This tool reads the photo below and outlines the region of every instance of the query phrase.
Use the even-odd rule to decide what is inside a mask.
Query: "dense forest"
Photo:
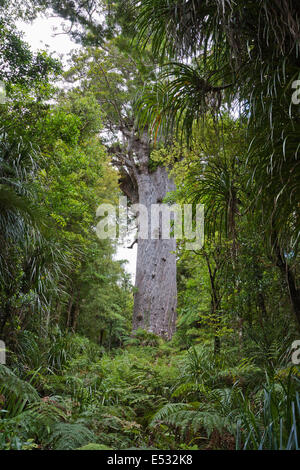
[[[123,450],[128,449],[195,450],[300,450],[300,272],[299,267],[300,189],[300,5],[298,0],[17,0],[0,0],[0,307],[0,450]],[[197,207],[204,207],[204,244],[190,246],[188,237],[164,239],[160,232],[155,239],[139,235],[127,245],[129,250],[138,244],[135,286],[124,262],[117,258],[118,239],[98,237],[97,225],[101,219],[97,207],[118,207],[120,196],[128,199],[128,218],[139,226],[142,205],[149,210],[155,204],[191,206],[195,217]],[[71,38],[75,45],[65,64],[47,50],[33,51],[18,26],[42,18],[56,17],[61,41]]]

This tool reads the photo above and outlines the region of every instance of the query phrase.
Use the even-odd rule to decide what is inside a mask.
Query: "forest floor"
[[[76,335],[61,336],[47,349],[37,354],[38,344],[32,336],[23,339],[23,356],[19,354],[16,362],[8,367],[0,365],[0,448],[5,449],[120,449],[235,449],[245,442],[245,433],[250,432],[251,443],[253,416],[257,425],[252,446],[258,443],[268,423],[268,402],[272,396],[273,408],[270,412],[287,420],[283,422],[283,429],[289,436],[289,418],[282,413],[282,403],[285,408],[285,384],[290,384],[292,375],[299,382],[299,370],[294,368],[279,368],[272,374],[248,359],[231,360],[237,354],[230,354],[229,347],[217,360],[213,355],[212,346],[208,341],[187,349],[181,349],[173,343],[165,343],[153,335],[142,332],[135,338],[127,338],[127,344],[108,352],[83,337]],[[296,403],[300,413],[299,398],[297,394]]]

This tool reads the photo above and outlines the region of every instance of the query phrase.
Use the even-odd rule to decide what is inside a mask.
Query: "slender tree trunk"
[[[218,356],[220,354],[221,350],[221,338],[219,336],[215,336],[214,339],[214,356]]]
[[[71,325],[71,316],[72,310],[74,297],[73,299],[73,293],[72,293],[69,301],[67,313],[66,327],[69,328]]]
[[[1,312],[0,317],[0,335],[3,335],[4,329],[5,326],[8,319],[9,319],[10,313],[10,309],[6,304],[4,311]]]
[[[297,286],[295,276],[291,268],[286,260],[285,260],[280,248],[277,235],[275,231],[273,231],[272,236],[272,240],[276,258],[276,263],[286,281],[289,293],[290,301],[293,312],[297,321],[298,329],[300,329],[300,290]]]
[[[102,346],[103,346],[104,331],[105,330],[101,329],[99,335],[99,345]]]
[[[218,334],[221,324],[220,312],[219,312],[221,301],[221,297],[220,292],[218,286],[217,278],[218,274],[218,269],[217,262],[214,269],[213,269],[208,255],[203,249],[203,253],[207,264],[209,274],[211,291],[211,317],[215,324],[214,349],[214,355],[216,356],[220,354],[221,350],[221,339]]]
[[[161,231],[158,232],[159,239],[151,239],[151,225],[150,220],[152,204],[160,204],[165,196],[167,192],[175,189],[173,182],[169,179],[166,168],[158,167],[155,171],[139,173],[137,176],[139,203],[144,205],[148,211],[148,239],[138,239],[136,279],[136,292],[134,298],[133,330],[140,328],[145,329],[167,339],[171,339],[175,331],[177,296],[176,271],[176,241],[174,238],[166,239],[161,239]]]
[[[61,302],[59,301],[57,301],[55,311],[54,323],[57,325],[59,325],[60,320],[62,312],[62,308],[63,306]]]
[[[296,285],[295,277],[293,273],[289,267],[287,267],[287,282],[288,284],[290,297],[293,310],[294,313],[298,323],[299,329],[300,327],[300,289],[297,288]]]
[[[77,325],[79,314],[79,300],[78,297],[75,306],[74,304],[72,315],[72,323],[71,328],[74,333],[76,332]]]

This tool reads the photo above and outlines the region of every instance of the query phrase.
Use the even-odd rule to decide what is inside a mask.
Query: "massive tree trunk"
[[[136,292],[134,298],[133,329],[143,328],[167,339],[171,339],[175,331],[177,296],[176,271],[176,241],[174,238],[166,239],[162,239],[162,233],[159,229],[158,239],[151,239],[151,206],[155,204],[160,204],[168,191],[175,190],[174,185],[169,178],[165,168],[159,167],[153,172],[138,173],[137,180],[139,199],[139,204],[143,204],[148,209],[148,239],[143,239],[139,236],[138,243],[136,273]]]
[[[148,210],[148,237],[139,235],[138,242],[136,273],[136,291],[134,297],[133,331],[139,328],[145,329],[167,339],[171,339],[175,331],[177,298],[176,269],[176,242],[175,238],[163,239],[161,230],[158,230],[157,239],[151,239],[151,205],[162,203],[166,193],[175,189],[174,183],[170,179],[166,168],[159,166],[153,171],[149,168],[150,148],[149,138],[146,134],[138,136],[132,131],[122,128],[122,132],[127,141],[126,152],[120,147],[113,147],[114,161],[119,168],[121,174],[120,187],[133,204],[142,204]]]

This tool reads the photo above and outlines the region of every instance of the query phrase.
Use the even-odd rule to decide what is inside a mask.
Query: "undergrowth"
[[[64,336],[56,330],[51,337],[51,347],[42,347],[38,338],[26,332],[20,338],[18,354],[9,354],[9,366],[0,365],[0,449],[49,449],[60,450],[83,449],[128,449],[132,448],[187,449],[298,449],[300,414],[300,369],[286,362],[272,360],[272,368],[264,367],[253,360],[243,358],[235,359],[237,354],[229,354],[229,349],[215,359],[212,344],[206,342],[182,351],[174,343],[165,343],[152,335],[142,332],[124,342],[124,347],[108,353],[85,338],[75,335]]]

